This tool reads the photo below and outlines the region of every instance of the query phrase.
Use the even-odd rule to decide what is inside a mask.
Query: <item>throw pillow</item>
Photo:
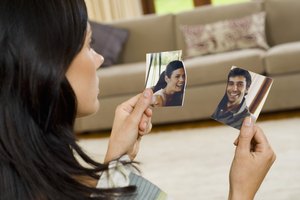
[[[124,45],[128,37],[128,31],[125,29],[118,28],[108,25],[98,23],[94,22],[90,22],[92,33],[93,31],[93,37],[94,41],[92,42],[91,46],[93,49],[104,57],[104,62],[102,66],[104,67],[112,65],[116,63],[122,51]]]
[[[256,47],[264,49],[268,49],[269,47],[266,41],[265,32],[265,13],[261,12],[248,16],[238,19],[226,20],[204,25],[182,25],[180,28],[183,34],[186,46],[186,53],[187,57],[192,57],[206,54],[222,52],[233,50],[249,48]]]

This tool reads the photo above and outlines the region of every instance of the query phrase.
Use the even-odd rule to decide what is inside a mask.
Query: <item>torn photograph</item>
[[[245,117],[250,116],[255,122],[258,117],[270,90],[273,81],[271,78],[237,67],[232,67],[227,77],[227,82],[224,95],[211,117],[215,120],[228,125],[232,127],[240,130],[242,124]]]
[[[183,106],[185,93],[186,83],[186,70],[183,62],[181,58],[182,54],[182,50],[174,51],[151,53],[146,54],[146,76],[145,80],[146,84],[146,88],[151,88],[153,91],[153,95],[152,106],[155,107],[178,106]]]

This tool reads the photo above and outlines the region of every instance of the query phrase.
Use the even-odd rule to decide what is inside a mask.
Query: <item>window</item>
[[[252,0],[141,0],[142,5],[144,14],[156,13],[159,14],[174,13],[192,9],[196,6],[200,6],[209,4],[216,5],[221,5],[237,3],[248,2]]]
[[[228,4],[237,3],[248,2],[252,0],[211,0],[211,3],[214,5],[221,5]]]
[[[211,0],[141,0],[142,5],[144,14],[158,13],[159,14],[172,13],[181,12],[181,11],[193,9],[195,6],[199,6],[209,4],[211,3]]]
[[[174,13],[182,11],[189,10],[194,8],[194,4],[193,0],[155,0],[155,9],[157,14]]]

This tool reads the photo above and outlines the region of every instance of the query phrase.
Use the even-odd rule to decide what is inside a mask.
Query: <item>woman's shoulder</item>
[[[164,96],[164,89],[161,89],[157,91],[152,95],[157,95]]]
[[[153,94],[153,106],[155,107],[160,106],[164,106],[166,98],[164,92],[164,91],[165,90],[161,89],[157,91]]]

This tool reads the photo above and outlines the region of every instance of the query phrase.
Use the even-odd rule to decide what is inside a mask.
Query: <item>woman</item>
[[[153,89],[154,94],[153,95],[153,106],[157,107],[160,106],[181,106],[183,103],[184,93],[186,82],[185,69],[182,61],[176,60],[170,62],[167,66],[165,71],[161,73],[159,80]]]
[[[42,1],[28,0],[24,1],[16,0],[2,0],[0,6],[0,200],[59,200],[112,199],[125,196],[132,200],[138,194],[140,185],[137,183],[130,187],[127,182],[117,183],[113,189],[105,189],[105,173],[110,171],[113,163],[116,167],[115,171],[128,174],[128,163],[132,162],[137,153],[140,139],[151,130],[151,120],[152,112],[149,107],[152,99],[152,91],[148,90],[130,99],[117,107],[115,118],[104,164],[96,162],[83,152],[76,142],[73,132],[74,121],[76,116],[83,116],[96,112],[99,106],[97,98],[99,92],[96,70],[103,62],[103,57],[90,48],[91,31],[87,21],[87,14],[84,0],[52,0]],[[242,194],[247,197],[254,196],[258,188],[274,159],[274,153],[270,148],[261,130],[248,121],[243,128],[237,143],[237,149],[230,177],[231,182],[230,199],[238,198]],[[259,154],[254,158],[249,148],[252,138],[259,146]],[[85,167],[79,163],[78,158],[90,165]],[[99,172],[104,172],[99,181]],[[123,158],[126,154],[130,159]],[[254,146],[251,151],[256,151]],[[96,183],[101,189],[97,189]]]
[[[0,5],[0,103],[0,200],[6,200],[73,199],[91,199],[90,194],[94,193],[101,197],[97,199],[107,199],[106,191],[95,189],[99,176],[98,172],[107,169],[108,165],[95,162],[84,153],[77,144],[73,132],[74,121],[76,116],[84,116],[96,112],[99,106],[99,102],[97,98],[99,91],[96,70],[103,62],[103,57],[90,48],[91,34],[85,5],[83,0],[57,0],[37,1],[3,0]],[[117,110],[110,143],[106,156],[105,163],[127,154],[133,159],[137,150],[139,138],[151,129],[151,111],[146,104],[152,92],[146,91],[145,96],[139,95],[122,104]],[[89,169],[84,167],[75,159],[75,154],[90,165]],[[135,188],[129,187],[122,189],[122,193],[131,193]],[[120,191],[112,191],[116,194]]]

